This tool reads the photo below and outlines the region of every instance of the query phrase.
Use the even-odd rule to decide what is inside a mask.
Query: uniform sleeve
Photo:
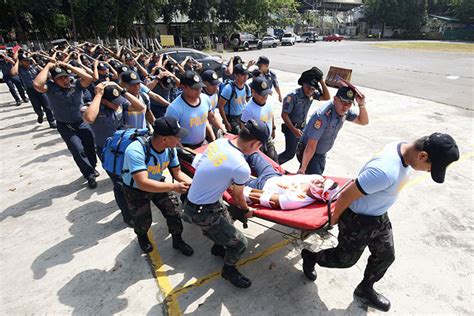
[[[308,124],[306,128],[308,129],[307,134],[308,138],[316,140],[319,140],[324,132],[328,124],[327,117],[323,114],[319,115],[315,113],[316,116],[314,120],[312,118],[310,121],[311,124]]]
[[[295,95],[293,93],[289,93],[284,99],[282,108],[283,112],[287,113],[291,113],[293,110],[296,99]]]
[[[147,167],[145,163],[145,154],[143,150],[143,145],[142,147],[140,143],[132,143],[132,144],[128,146],[125,152],[125,156],[124,158],[127,163],[129,169],[129,173],[133,175],[133,174],[138,172],[147,170]]]
[[[277,88],[279,87],[279,83],[277,77],[275,73],[271,72],[272,79],[274,87]]]
[[[165,115],[166,116],[170,116],[175,118],[179,121],[180,120],[180,116],[179,113],[176,108],[176,103],[174,104],[170,104],[167,108]]]
[[[230,84],[226,84],[224,87],[222,92],[221,95],[225,100],[229,101],[231,97],[232,91],[232,85]]]
[[[170,148],[171,152],[172,158],[169,164],[169,168],[175,168],[179,166],[180,164],[178,159],[178,155],[176,149],[174,148]]]
[[[251,112],[248,106],[243,109],[241,117],[241,121],[245,123],[249,121],[249,120],[253,118],[252,117]]]
[[[140,86],[140,91],[145,94],[147,94],[151,91],[150,90],[146,85],[142,84]]]
[[[354,107],[351,107],[348,112],[346,118],[346,120],[350,121],[354,121],[358,116],[358,111],[354,110]]]
[[[251,96],[251,89],[245,82],[244,86],[245,85],[244,87],[246,95],[247,100],[248,99],[251,98],[252,94]]]
[[[131,105],[130,101],[126,100],[128,99],[123,98],[123,100],[121,104],[122,108],[124,112],[127,112],[129,108]]]
[[[80,90],[81,91],[86,89],[89,87],[83,87],[81,83],[81,79],[75,79],[73,83],[75,85],[76,89]]]
[[[233,170],[233,184],[240,185],[244,185],[250,178],[250,169],[248,165],[242,165],[244,164],[240,165]]]
[[[376,192],[384,190],[391,186],[392,182],[385,172],[380,169],[376,168],[367,168],[360,173],[355,182],[359,190],[365,195],[372,194]]]

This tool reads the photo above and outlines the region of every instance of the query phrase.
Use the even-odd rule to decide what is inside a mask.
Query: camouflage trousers
[[[267,156],[274,161],[278,163],[278,155],[276,151],[273,139],[269,139],[265,144],[264,143],[260,149],[260,151],[261,151]]]
[[[174,234],[178,234],[182,233],[183,229],[182,221],[176,208],[178,205],[178,201],[176,196],[173,192],[159,193],[153,193],[141,191],[141,190],[124,185],[123,187],[126,200],[129,207],[130,215],[134,223],[134,230],[137,235],[142,235],[146,234],[151,226],[152,222],[151,201],[159,209],[165,218],[168,226],[169,233]]]
[[[370,253],[364,275],[364,282],[371,285],[381,279],[389,267],[395,259],[394,244],[392,232],[392,226],[387,214],[379,216],[368,216],[356,214],[347,208],[339,220],[338,226],[339,230],[338,241],[338,247],[321,251],[315,254],[316,261],[321,267],[336,268],[347,268],[353,266],[358,260],[367,246],[369,247]]]
[[[235,265],[245,251],[248,243],[246,237],[234,226],[228,213],[219,202],[213,204],[201,205],[196,205],[186,200],[184,206],[183,219],[187,222],[195,224],[199,226],[205,236],[212,240],[215,244],[223,246],[227,249],[224,258],[225,265]]]
[[[236,135],[238,135],[240,131],[241,127],[241,115],[234,116],[228,115],[227,114],[227,118],[231,126],[231,131],[227,131],[230,133]]]

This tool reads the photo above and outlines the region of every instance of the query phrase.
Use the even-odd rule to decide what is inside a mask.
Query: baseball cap
[[[126,83],[130,85],[133,85],[142,82],[137,73],[133,71],[127,70],[129,71],[126,71],[121,74],[121,80]]]
[[[128,53],[125,55],[125,60],[130,60],[134,59],[132,55]]]
[[[174,81],[171,76],[166,76],[160,79],[160,80],[166,88],[167,88],[171,89],[174,85]]]
[[[318,83],[323,77],[323,73],[320,69],[316,67],[312,67],[312,68],[303,72],[300,77],[297,84],[302,85],[303,83],[307,83],[316,88],[318,88]]]
[[[108,65],[104,63],[100,62],[102,63],[99,63],[97,68],[99,69],[97,70],[103,70],[108,69]]]
[[[181,84],[188,86],[192,89],[196,89],[200,88],[205,87],[205,85],[202,80],[202,79],[197,72],[191,70],[187,70],[189,71],[186,71],[181,79]]]
[[[23,53],[19,55],[18,56],[19,61],[29,60],[29,57],[24,53]]]
[[[207,82],[211,84],[212,85],[218,85],[222,82],[219,81],[217,73],[213,70],[209,69],[201,73],[201,77],[204,82]]]
[[[246,65],[242,64],[238,64],[233,67],[233,73],[236,74],[249,75],[249,72]]]
[[[233,63],[235,67],[236,64],[242,64],[243,62],[243,61],[240,56],[236,55],[235,55],[233,59]]]
[[[260,56],[257,61],[257,65],[262,64],[269,65],[270,61],[269,61],[268,57],[264,56]]]
[[[156,119],[153,125],[154,130],[153,135],[168,136],[175,136],[181,138],[186,137],[190,132],[186,129],[181,127],[179,123],[176,118],[169,116],[164,116]]]
[[[112,85],[109,85],[105,87],[104,90],[103,98],[107,100],[108,101],[115,103],[119,103],[119,101],[123,98],[121,95],[119,90],[116,86]]]
[[[423,145],[423,150],[427,152],[432,164],[431,167],[431,176],[434,181],[438,183],[443,183],[445,178],[446,170],[449,164],[455,161],[459,160],[459,150],[457,145],[454,139],[450,135],[441,133],[433,133],[424,140]]]
[[[256,76],[252,81],[250,85],[251,88],[256,91],[259,95],[264,96],[265,96],[272,93],[272,90],[270,85],[268,81],[265,77],[261,76]]]
[[[51,78],[56,79],[63,76],[68,76],[72,73],[71,72],[70,70],[67,70],[61,67],[57,66],[50,69]]]
[[[270,136],[270,132],[267,125],[262,121],[258,120],[251,119],[244,124],[244,125],[250,132],[255,138],[263,143],[265,143],[269,140]]]
[[[130,71],[130,68],[124,64],[116,64],[115,69],[119,74],[121,74],[125,72]]]
[[[343,102],[352,103],[353,103],[355,98],[356,92],[352,89],[348,87],[343,87],[339,88],[336,94],[336,97],[339,97]]]

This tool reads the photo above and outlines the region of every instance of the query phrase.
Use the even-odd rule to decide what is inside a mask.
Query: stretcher
[[[287,227],[295,229],[300,232],[299,238],[305,239],[310,235],[314,233],[320,233],[331,229],[331,219],[336,203],[332,198],[327,203],[322,201],[317,201],[305,207],[294,210],[286,210],[284,211],[266,208],[262,206],[257,205],[253,213],[254,217],[258,218]],[[197,153],[203,153],[207,146],[205,145],[193,150],[185,148],[179,148],[178,153],[178,157],[180,161],[181,170],[191,177],[193,177],[195,170],[191,163]],[[233,202],[231,194],[227,190],[223,195],[223,201],[228,204],[228,209],[232,217],[243,222],[246,229],[248,220],[252,222],[277,231],[281,233],[280,231],[273,228],[248,219],[243,216],[243,211],[236,207]],[[337,197],[340,192],[352,182],[351,179],[336,177],[327,177],[339,184],[339,191],[333,197]],[[274,168],[278,172],[285,175],[291,175],[279,165],[261,152],[260,153]],[[226,138],[233,139],[234,135],[226,135]]]

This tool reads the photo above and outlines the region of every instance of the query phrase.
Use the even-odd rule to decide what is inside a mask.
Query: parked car
[[[325,41],[341,41],[345,38],[344,37],[338,34],[334,34],[326,36],[322,39]]]
[[[231,43],[231,45],[234,51],[238,51],[240,49],[248,50],[252,48],[262,49],[262,41],[254,36],[254,35],[247,33],[237,33],[232,35],[230,39]]]
[[[290,32],[288,33],[283,34],[281,41],[281,45],[294,45],[296,42],[296,35],[293,33]]]
[[[164,49],[157,52],[160,54],[166,54],[173,58],[179,63],[183,62],[186,57],[189,56],[199,62],[203,65],[203,69],[211,69],[217,72],[220,77],[222,72],[221,68],[223,60],[220,56],[216,55],[210,55],[200,51],[193,49],[187,48],[183,48],[175,47],[177,48],[172,48]]]
[[[270,47],[275,48],[280,44],[280,40],[277,38],[273,36],[267,35],[268,36],[264,36],[262,40],[262,44],[263,48]]]
[[[312,42],[315,43],[318,39],[318,34],[314,32],[306,32],[301,35],[302,41],[304,41],[306,43]]]
[[[302,39],[301,36],[297,35],[295,35],[296,39],[296,42],[300,43],[301,41],[302,43]]]

